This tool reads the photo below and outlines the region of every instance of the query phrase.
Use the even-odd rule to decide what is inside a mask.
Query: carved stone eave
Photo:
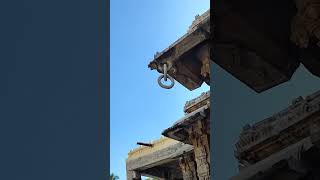
[[[153,60],[149,63],[148,67],[152,70],[156,69],[159,73],[163,73],[163,65],[167,64],[171,67],[168,72],[169,75],[188,89],[193,90],[201,86],[203,82],[210,83],[209,78],[210,69],[209,67],[210,57],[208,41],[210,37],[210,16],[209,10],[201,16],[196,19],[191,27],[187,33],[162,52],[156,54]]]
[[[165,130],[164,130],[162,134],[167,137],[189,144],[193,144],[190,142],[189,135],[187,131],[189,127],[193,126],[195,124],[199,121],[205,121],[207,134],[210,134],[209,124],[210,124],[209,120],[210,114],[210,105],[204,105],[204,106],[188,114],[184,117],[178,121],[172,126]]]

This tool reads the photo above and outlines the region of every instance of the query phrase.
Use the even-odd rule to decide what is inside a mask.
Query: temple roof
[[[209,122],[210,110],[210,100],[209,102],[210,95],[210,91],[203,93],[198,97],[187,102],[185,108],[186,115],[182,118],[177,121],[170,127],[165,130],[164,130],[162,134],[167,137],[189,144],[188,135],[186,129],[198,121],[205,120]],[[210,129],[207,126],[208,130]]]

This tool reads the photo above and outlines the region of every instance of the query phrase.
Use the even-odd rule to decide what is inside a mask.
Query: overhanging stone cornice
[[[179,120],[172,126],[165,130],[164,130],[162,134],[167,137],[186,143],[191,144],[188,137],[187,129],[191,127],[191,126],[199,121],[206,121],[207,127],[208,128],[207,131],[209,131],[209,125],[210,109],[210,105],[203,105],[205,106],[201,107],[193,112],[190,113],[186,115],[186,116]]]
[[[188,89],[193,90],[201,86],[204,81],[209,85],[209,76],[205,73],[209,73],[209,68],[204,68],[204,67],[208,66],[210,57],[209,48],[208,42],[210,37],[210,12],[209,10],[201,16],[197,16],[196,19],[190,27],[188,31],[185,35],[180,38],[170,46],[161,52],[156,54],[153,60],[149,63],[148,67],[152,70],[156,70],[160,73],[164,73],[163,67],[165,63],[169,66],[168,73],[169,75]],[[204,69],[208,72],[204,73]]]

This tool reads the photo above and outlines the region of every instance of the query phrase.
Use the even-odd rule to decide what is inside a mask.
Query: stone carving
[[[269,118],[252,125],[248,125],[244,127],[242,133],[240,134],[239,141],[235,144],[236,148],[235,155],[242,167],[245,161],[246,166],[253,164],[267,157],[276,151],[278,151],[310,135],[310,127],[312,127],[320,121],[317,117],[320,112],[320,91],[317,92],[304,98],[300,97],[292,101],[292,105]]]
[[[187,115],[188,114],[195,111],[197,109],[205,105],[210,104],[210,91],[206,91],[208,92],[203,92],[200,96],[189,101],[187,101],[184,107],[184,111]]]
[[[208,19],[210,18],[210,10],[207,10],[205,13],[200,16],[200,15],[195,16],[195,20],[193,21],[191,26],[189,27],[188,32],[189,33],[190,33],[196,30],[199,26],[200,25]]]
[[[195,166],[194,157],[193,158],[194,154],[192,152],[191,154],[185,155],[180,158],[179,164],[181,168],[183,175],[183,179],[186,180],[197,180],[197,174]]]
[[[197,167],[197,173],[199,180],[209,180],[210,178],[210,157],[208,136],[204,130],[203,123],[202,121],[199,121],[195,124],[188,130],[189,134],[190,141],[191,141],[194,148],[195,159]]]

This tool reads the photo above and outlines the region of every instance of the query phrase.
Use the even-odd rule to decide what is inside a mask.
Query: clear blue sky
[[[183,107],[186,101],[199,95],[204,91],[210,90],[206,84],[194,91],[189,91],[178,83],[170,90],[163,89],[159,87],[156,81],[159,75],[157,71],[151,71],[147,66],[152,59],[155,53],[162,50],[167,47],[185,33],[197,14],[201,14],[210,8],[210,4],[209,0],[141,0],[137,1],[123,0],[111,0],[111,67],[110,71],[111,75],[111,126],[110,163],[111,167],[110,171],[116,174],[122,179],[126,179],[125,170],[125,160],[130,149],[136,148],[136,141],[148,142],[155,139],[160,138],[162,131],[183,116]]]

